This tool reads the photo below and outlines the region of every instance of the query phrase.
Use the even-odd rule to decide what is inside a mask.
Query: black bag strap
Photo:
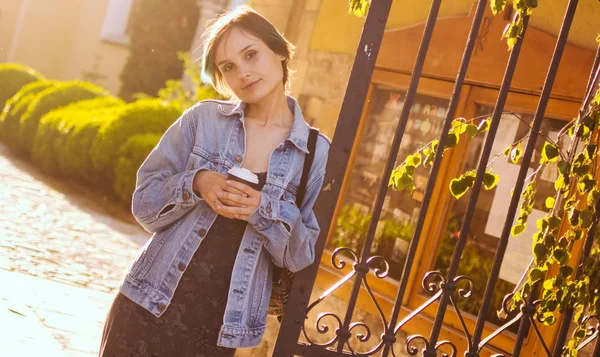
[[[319,131],[314,128],[310,128],[307,146],[309,152],[305,156],[302,175],[297,191],[296,196],[296,206],[300,208],[304,199],[308,182],[308,178],[314,159],[316,148],[316,144]]]

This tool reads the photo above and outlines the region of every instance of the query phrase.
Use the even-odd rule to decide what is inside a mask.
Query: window
[[[381,85],[374,86],[367,122],[361,138],[355,162],[350,173],[347,193],[328,248],[349,247],[359,252],[363,245],[375,200],[404,102],[405,92]],[[420,210],[430,169],[419,166],[414,175],[416,188],[412,194],[392,190],[388,190],[384,203],[381,217],[375,235],[370,254],[383,256],[390,265],[389,278],[396,280],[400,279],[409,245]],[[417,93],[413,103],[396,163],[400,163],[410,155],[439,136],[447,110],[449,100]]]
[[[101,32],[101,38],[107,41],[125,45],[129,45],[129,32],[128,34],[130,15],[133,4],[135,0],[109,0],[103,26]]]
[[[501,175],[498,185],[490,191],[481,190],[476,206],[457,274],[467,276],[473,280],[474,288],[469,299],[459,299],[457,303],[462,311],[474,315],[478,314],[498,243],[505,223],[507,211],[520,167],[521,160],[516,164],[502,154],[507,147],[521,139],[524,151],[533,116],[515,113],[502,115],[491,153],[489,170]],[[529,216],[526,230],[517,237],[511,237],[501,266],[499,278],[487,316],[487,321],[500,326],[508,320],[497,318],[504,296],[512,291],[526,270],[533,256],[531,251],[533,236],[536,231],[536,221],[546,215],[548,210],[545,206],[544,197],[555,195],[554,185],[556,169],[552,164],[540,171],[537,183],[537,195],[533,210]],[[447,218],[446,233],[442,240],[435,265],[431,270],[438,270],[446,274],[452,257],[470,195],[470,190],[465,196],[455,200]],[[476,170],[486,136],[476,136],[470,142],[464,171]],[[547,117],[542,120],[541,134],[557,141],[559,130],[565,125],[564,121]],[[538,137],[528,174],[532,175],[539,161],[544,140]],[[480,105],[476,105],[475,117],[484,117],[491,114],[495,108]],[[510,327],[511,332],[517,332],[518,323]]]

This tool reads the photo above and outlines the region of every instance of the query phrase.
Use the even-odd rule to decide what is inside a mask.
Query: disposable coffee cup
[[[245,168],[237,167],[232,167],[228,172],[228,179],[234,181],[240,182],[245,184],[251,187],[256,190],[259,190],[259,181],[258,176],[249,170]]]

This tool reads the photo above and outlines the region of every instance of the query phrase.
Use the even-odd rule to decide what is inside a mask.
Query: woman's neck
[[[290,127],[293,122],[293,113],[290,111],[285,94],[282,90],[280,93],[272,93],[261,100],[261,101],[247,105],[245,113],[245,116],[259,124],[265,127],[280,126]]]

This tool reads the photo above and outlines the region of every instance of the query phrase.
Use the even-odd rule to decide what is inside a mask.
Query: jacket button
[[[204,229],[200,229],[198,234],[202,237],[204,237],[206,234],[206,230]]]
[[[186,201],[190,198],[190,195],[186,192],[184,192],[182,196],[183,200]]]
[[[272,211],[270,202],[268,205],[267,203],[266,209],[265,207],[266,212],[270,214]]]
[[[186,265],[182,263],[180,263],[178,264],[178,268],[180,271],[184,271],[186,267]]]
[[[237,163],[241,163],[242,161],[242,157],[239,155],[238,154],[235,158],[235,160]]]
[[[163,312],[165,310],[166,306],[164,304],[160,303],[157,306],[157,308],[159,312]]]

